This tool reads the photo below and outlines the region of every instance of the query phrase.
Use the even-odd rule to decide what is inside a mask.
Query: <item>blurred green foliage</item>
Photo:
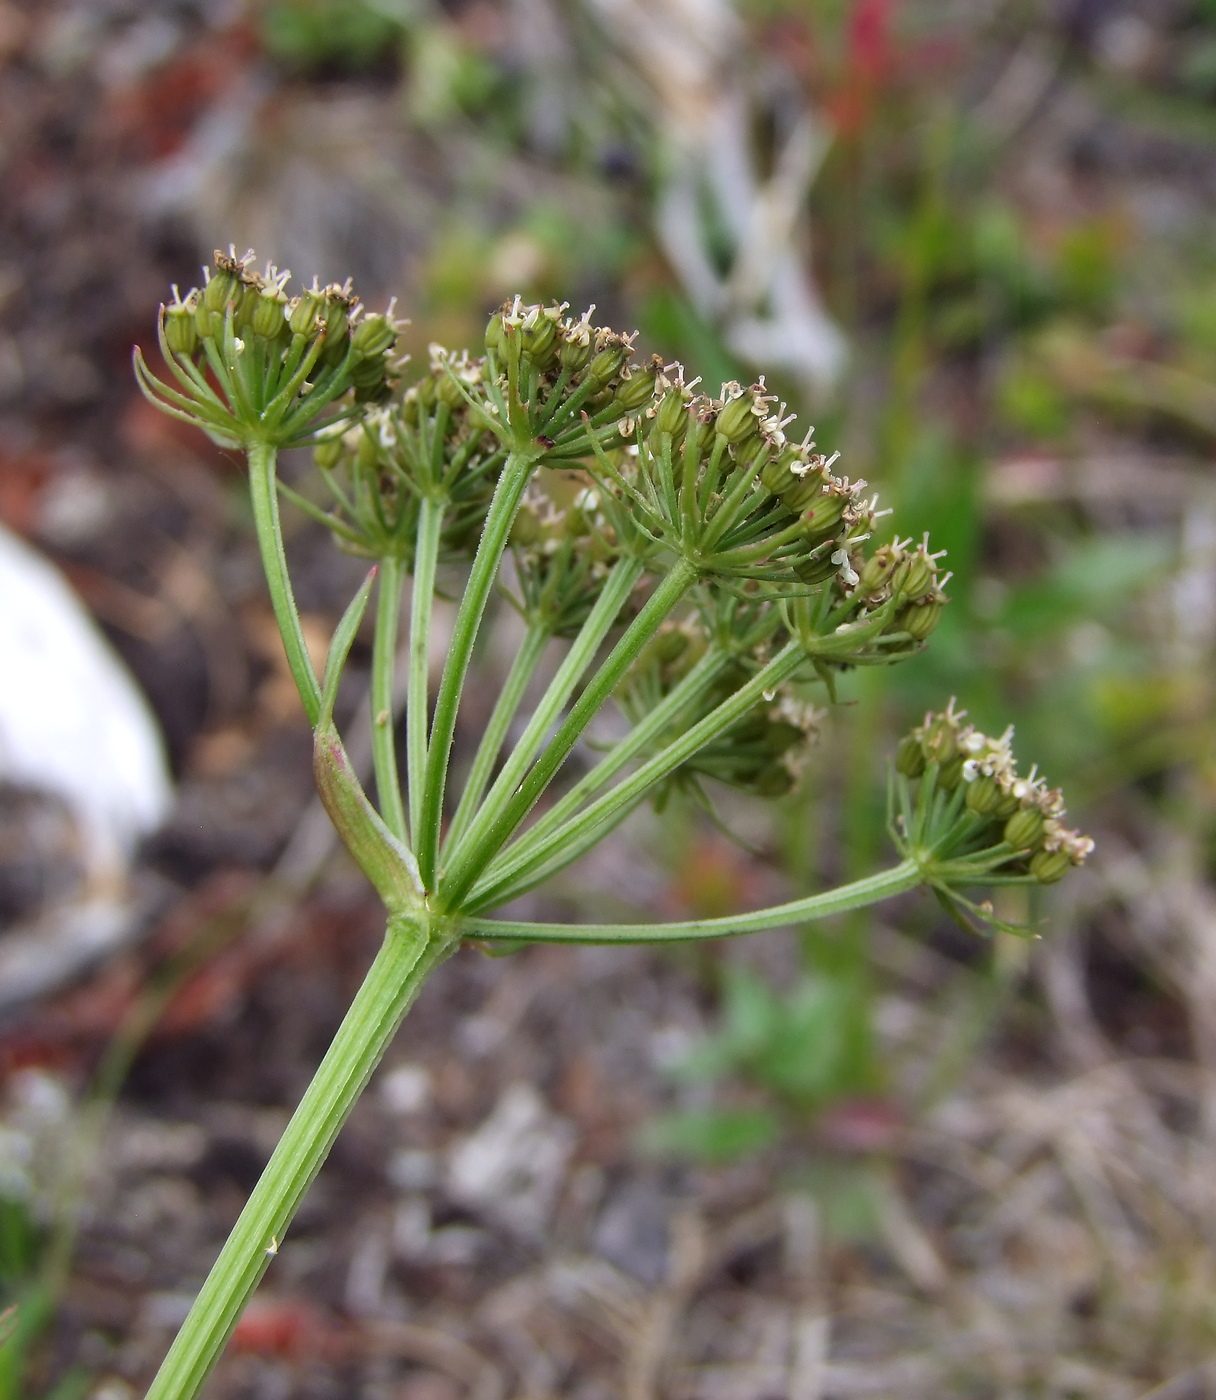
[[[88,1392],[92,1377],[84,1367],[74,1366],[47,1387],[39,1354],[54,1317],[58,1288],[48,1284],[49,1231],[36,1220],[26,1201],[17,1198],[0,1196],[0,1400],[77,1400]]]
[[[399,44],[402,31],[400,17],[383,7],[360,0],[271,0],[257,11],[261,42],[268,56],[291,71],[306,73],[333,69],[355,73],[377,64]]]
[[[675,1112],[652,1124],[641,1140],[649,1151],[724,1161],[771,1145],[781,1135],[781,1107],[797,1114],[816,1114],[845,1098],[875,1094],[884,1082],[870,1026],[870,1000],[863,973],[854,968],[812,972],[786,992],[779,992],[748,968],[726,966],[723,971],[719,1028],[684,1056],[673,1069],[673,1076],[683,1082],[720,1084],[735,1080],[761,1090],[774,1101],[772,1106],[748,1108],[726,1106]]]

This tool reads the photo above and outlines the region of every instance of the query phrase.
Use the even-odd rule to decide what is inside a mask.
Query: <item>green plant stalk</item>
[[[548,626],[529,622],[523,640],[513,662],[481,739],[455,814],[450,825],[447,840],[453,848],[460,841],[472,818],[489,782],[498,755],[550,638]]]
[[[575,687],[587,670],[642,573],[643,564],[635,558],[623,558],[616,564],[604,588],[536,708],[533,714],[472,822],[467,836],[454,850],[447,864],[450,870],[463,870],[470,851],[476,851],[486,834],[509,804],[528,770],[528,765],[552,728]]]
[[[427,890],[434,887],[438,858],[444,792],[460,697],[478,631],[518,507],[539,454],[539,447],[535,452],[514,450],[509,454],[497,484],[455,622],[452,640],[436,700],[424,773],[423,792],[414,842],[421,877]]]
[[[713,711],[557,831],[524,856],[513,861],[508,854],[493,885],[488,877],[474,887],[468,903],[482,909],[498,901],[500,885],[508,879],[513,881],[556,856],[568,842],[572,845],[586,832],[611,817],[617,806],[631,801],[665,777],[746,713],[769,690],[790,677],[806,660],[801,644],[790,641],[761,671]]]
[[[459,919],[460,932],[464,937],[487,940],[564,942],[569,943],[652,943],[703,939],[766,931],[859,909],[913,889],[925,879],[919,862],[910,858],[889,869],[832,890],[752,912],[716,918],[657,924],[568,924],[497,920],[472,916]]]
[[[407,784],[409,797],[411,838],[416,848],[420,835],[428,740],[428,693],[430,640],[435,578],[443,519],[443,503],[426,496],[421,502],[417,529],[411,603],[406,723],[407,727]]]
[[[400,629],[400,609],[404,573],[402,561],[398,556],[388,555],[380,559],[370,694],[372,713],[372,736],[373,762],[380,813],[387,827],[403,843],[407,841],[406,821],[397,766],[393,686]]]
[[[483,809],[488,818],[483,835],[477,846],[469,850],[458,871],[453,870],[442,891],[445,907],[451,909],[457,906],[541,795],[591,721],[644,648],[696,579],[696,567],[681,559],[669,571],[569,711],[567,717],[516,793],[497,811],[486,813],[489,801]]]
[[[504,860],[513,860],[533,850],[546,838],[564,826],[588,800],[596,796],[629,761],[647,749],[679,717],[680,713],[711,687],[731,658],[725,649],[715,649],[708,652],[663,700],[610,749],[608,754],[593,767],[511,846],[504,853]],[[490,880],[498,874],[499,863],[496,859],[487,869],[485,879]]]
[[[146,1400],[194,1400],[216,1363],[246,1303],[273,1258],[303,1196],[322,1165],[338,1133],[427,976],[456,945],[452,932],[444,927],[428,927],[425,917],[399,912],[390,916],[385,940],[319,1068],[212,1269],[147,1394]]]
[[[320,711],[320,689],[309,655],[288,573],[279,513],[275,473],[277,450],[273,444],[255,442],[248,446],[247,454],[250,473],[251,497],[257,537],[274,611],[291,671],[310,723],[315,726]]]

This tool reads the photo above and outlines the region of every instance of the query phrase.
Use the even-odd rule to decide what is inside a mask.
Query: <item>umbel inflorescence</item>
[[[508,302],[490,318],[479,355],[432,346],[424,373],[414,374],[398,351],[402,322],[362,308],[348,281],[288,295],[288,274],[218,253],[204,283],[161,309],[160,348],[172,382],[156,377],[136,352],[138,382],[154,404],[247,455],[258,540],[285,649],[314,733],[317,786],[343,839],[386,903],[386,943],[150,1393],[178,1400],[199,1388],[338,1128],[428,972],[463,940],[662,941],[777,927],[860,906],[925,884],[957,915],[995,919],[959,891],[978,883],[1052,883],[1085,858],[1092,843],[1063,827],[1059,794],[1015,773],[1009,737],[985,739],[952,709],[929,718],[900,747],[892,794],[892,830],[901,863],[850,885],[729,919],[653,925],[577,925],[501,921],[489,913],[574,862],[639,806],[714,781],[773,798],[795,785],[842,671],[902,661],[923,649],[947,602],[940,554],[889,531],[864,481],[849,481],[760,382],[705,394],[675,365],[637,360],[632,339],[561,306]],[[325,524],[339,547],[369,560],[373,567],[336,628],[323,675],[316,675],[305,645],[279,526],[281,497]],[[525,629],[518,653],[458,783],[451,781],[454,737],[474,649],[495,589],[521,614]],[[332,715],[343,666],[375,592],[370,698],[373,721],[374,803],[348,761]],[[430,687],[432,605],[438,589],[459,600],[439,687]],[[318,479],[296,490],[277,479],[278,450],[311,445]],[[628,727],[594,762],[580,742],[604,708],[614,706]],[[393,683],[402,655],[407,675],[403,717]]]
[[[931,714],[901,742],[896,759],[897,772],[910,779],[921,779],[930,763],[937,766],[936,783],[944,793],[961,790],[963,808],[974,822],[975,839],[994,846],[1001,841],[1009,847],[1011,858],[1000,867],[1009,873],[1028,874],[1046,885],[1059,881],[1071,867],[1081,865],[1094,848],[1092,839],[1064,826],[1065,811],[1061,789],[1050,789],[1033,768],[1028,776],[1020,778],[1012,751],[1013,726],[994,739],[963,723],[966,711],[955,711],[953,701],[942,715]]]

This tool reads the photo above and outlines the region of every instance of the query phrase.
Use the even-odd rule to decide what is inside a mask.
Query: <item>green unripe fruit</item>
[[[338,365],[345,357],[350,343],[349,329],[350,321],[350,305],[344,296],[326,296],[323,323],[326,340],[321,356],[322,362],[328,366]]]
[[[897,566],[897,559],[889,547],[883,547],[867,560],[860,572],[858,588],[862,595],[871,596],[881,591],[890,580]]]
[[[822,468],[812,467],[800,475],[791,471],[791,483],[780,492],[782,503],[794,513],[799,513],[816,504],[823,496],[823,488],[829,479],[828,475]]]
[[[982,774],[966,785],[965,804],[970,811],[980,816],[987,816],[993,814],[1002,796],[1001,790],[996,782],[991,776]]]
[[[756,458],[762,454],[768,454],[770,449],[768,441],[759,433],[755,433],[739,443],[735,445],[735,458],[739,466],[745,469],[750,468],[754,463]]]
[[[817,551],[803,558],[794,560],[792,564],[793,571],[800,581],[810,586],[824,582],[836,573],[837,566],[830,556],[833,551],[825,549],[821,552]]]
[[[320,323],[321,314],[325,304],[323,298],[313,292],[305,292],[289,304],[288,323],[290,331],[294,334],[310,337],[314,335]]]
[[[912,735],[906,735],[899,743],[896,753],[895,765],[898,772],[910,779],[919,778],[924,772],[926,765],[924,750],[919,739]]]
[[[655,653],[661,664],[668,665],[680,658],[688,648],[690,640],[687,633],[678,627],[659,633],[655,640]]]
[[[906,632],[917,641],[925,641],[937,627],[942,611],[942,605],[935,601],[930,600],[909,604],[899,615],[899,629]]]
[[[1042,884],[1052,884],[1058,882],[1066,874],[1072,863],[1068,855],[1062,851],[1050,851],[1042,850],[1035,853],[1029,861],[1029,872]]]
[[[434,382],[434,398],[436,402],[445,404],[449,409],[455,409],[464,405],[466,401],[459,385],[454,376],[443,372]]]
[[[633,372],[623,379],[616,388],[614,395],[617,405],[627,412],[633,412],[648,404],[653,398],[657,375],[653,368]]]
[[[825,538],[833,533],[840,522],[847,502],[847,496],[832,490],[825,492],[820,490],[818,495],[802,513],[805,537],[809,540],[816,540]]]
[[[609,344],[593,356],[587,368],[587,378],[594,384],[602,388],[607,386],[618,373],[629,357],[629,348],[623,344]]]
[[[388,387],[388,368],[383,356],[378,356],[372,359],[355,361],[350,372],[350,379],[352,386],[356,391],[356,401],[361,402],[379,402],[379,390]]]
[[[322,364],[328,367],[339,365],[346,357],[350,343],[349,329],[344,325],[338,335],[332,335],[327,331],[324,347],[319,358]]]
[[[198,348],[199,336],[195,311],[188,299],[185,304],[170,306],[165,313],[165,338],[170,350],[175,354],[189,356]]]
[[[375,435],[365,427],[359,435],[355,455],[357,465],[361,468],[369,471],[374,469],[378,466],[380,458],[379,444]]]
[[[217,269],[210,275],[202,292],[202,304],[207,310],[223,312],[240,285],[237,274],[225,269]]]
[[[397,328],[388,316],[376,312],[362,318],[353,331],[351,343],[353,349],[356,353],[369,359],[381,355],[395,344],[397,337]]]
[[[561,368],[572,374],[576,374],[588,364],[592,354],[592,350],[589,339],[585,340],[577,334],[569,337],[563,337],[556,356]]]
[[[361,359],[355,362],[350,371],[351,383],[357,388],[368,388],[385,380],[387,369],[383,356],[378,356],[368,359]]]
[[[379,380],[365,384],[354,384],[354,391],[355,402],[361,404],[381,404],[390,396],[391,388],[386,378],[382,377]]]
[[[553,364],[557,354],[557,323],[553,316],[546,312],[539,312],[530,325],[526,320],[519,330],[521,354],[539,369],[544,370]]]
[[[205,301],[201,301],[194,314],[195,324],[198,336],[202,339],[211,339],[218,340],[222,336],[224,327],[224,312],[207,307]]]
[[[284,312],[286,297],[274,287],[267,287],[258,294],[250,322],[253,333],[267,340],[273,341],[286,336],[289,332]]]
[[[922,549],[905,561],[895,575],[894,590],[910,600],[920,599],[932,591],[935,585],[936,571],[933,562]]]
[[[344,455],[345,449],[340,436],[322,441],[315,446],[313,452],[314,463],[322,470],[331,470],[337,467]]]
[[[964,763],[964,759],[960,753],[946,763],[942,764],[939,770],[937,781],[939,786],[947,791],[953,791],[961,781]]]
[[[1042,813],[1035,807],[1022,807],[1006,823],[1003,834],[1006,842],[1016,850],[1030,849],[1036,846],[1042,838],[1045,820]]]
[[[490,319],[487,325],[484,337],[484,342],[487,350],[497,355],[501,353],[505,338],[505,330],[501,313],[495,313]]]
[[[787,449],[776,457],[769,460],[761,470],[760,479],[765,488],[774,495],[784,499],[785,493],[800,479],[790,467],[800,461],[796,453]]]
[[[539,519],[534,509],[526,503],[516,516],[511,528],[510,539],[513,545],[525,549],[539,541],[542,533]]]
[[[705,450],[713,431],[712,425],[708,424],[696,414],[690,413],[687,415],[687,425],[683,450],[685,456],[691,453],[695,459],[699,459],[705,454]]]
[[[740,443],[753,434],[757,428],[758,420],[752,409],[754,401],[751,392],[745,392],[726,402],[718,414],[715,423],[715,431],[729,443],[734,444]]]
[[[661,399],[655,418],[655,426],[658,431],[669,434],[675,441],[681,440],[688,427],[689,413],[687,402],[682,394],[677,390],[671,390]]]
[[[324,320],[326,333],[331,341],[341,338],[349,330],[350,320],[350,304],[344,297],[332,296],[326,298]]]
[[[1002,793],[992,813],[993,817],[1003,822],[1019,810],[1020,805],[1017,798],[1010,793]]]
[[[957,733],[955,728],[945,717],[938,717],[924,735],[922,740],[927,760],[943,766],[953,761],[957,753]]]
[[[243,335],[252,327],[257,310],[263,296],[263,289],[259,283],[247,282],[239,287],[233,297],[233,328],[236,335]],[[274,288],[266,289],[273,295]]]

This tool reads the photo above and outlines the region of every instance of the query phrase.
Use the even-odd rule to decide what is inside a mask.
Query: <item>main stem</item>
[[[456,944],[450,934],[409,915],[390,916],[385,939],[332,1043],[212,1269],[147,1394],[146,1400],[194,1400],[216,1363],[246,1303],[273,1258],[303,1196],[325,1160],[338,1133],[427,976]]]
[[[258,541],[273,607],[291,671],[311,725],[316,726],[320,708],[320,690],[307,648],[288,573],[282,536],[275,476],[277,449],[272,444],[254,443],[247,448],[253,510]]]

